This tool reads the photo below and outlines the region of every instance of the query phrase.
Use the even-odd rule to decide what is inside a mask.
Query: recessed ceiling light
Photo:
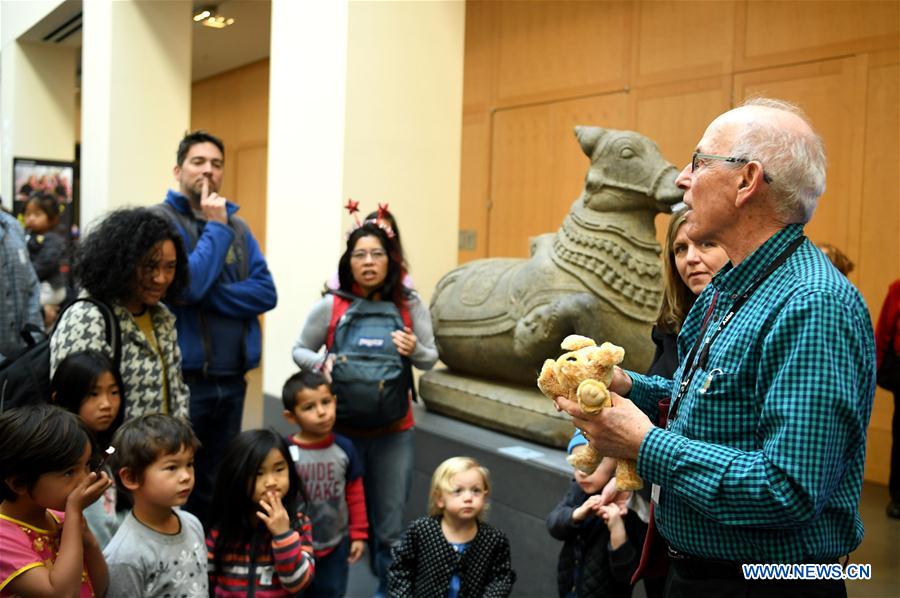
[[[214,6],[210,6],[199,10],[193,15],[192,20],[205,26],[216,29],[222,29],[235,23],[235,19],[218,14],[218,7]]]

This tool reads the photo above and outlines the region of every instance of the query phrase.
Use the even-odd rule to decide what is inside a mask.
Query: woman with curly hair
[[[124,419],[150,413],[167,413],[183,417],[188,417],[189,391],[182,377],[182,358],[177,342],[174,316],[162,302],[176,302],[188,282],[187,258],[180,237],[164,218],[145,208],[119,209],[107,215],[81,243],[76,257],[74,273],[83,297],[104,303],[112,310],[120,330],[120,369],[123,385]],[[102,307],[90,301],[81,301],[74,304],[63,313],[51,338],[51,375],[67,354],[87,350],[96,350],[114,358],[114,348],[107,343],[106,322]]]

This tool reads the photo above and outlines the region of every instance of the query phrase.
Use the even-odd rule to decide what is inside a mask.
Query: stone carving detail
[[[544,359],[557,353],[559,344],[568,334],[578,334],[624,346],[626,353],[625,367],[641,370],[648,367],[654,350],[649,334],[661,300],[661,271],[660,248],[655,238],[654,216],[659,212],[667,212],[683,195],[674,184],[678,171],[662,157],[654,142],[635,132],[580,126],[575,129],[578,141],[591,162],[581,196],[574,202],[559,231],[532,238],[530,259],[494,258],[470,262],[448,273],[439,282],[430,307],[441,360],[456,372],[533,386]]]

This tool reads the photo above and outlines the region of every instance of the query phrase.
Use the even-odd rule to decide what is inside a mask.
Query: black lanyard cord
[[[733,320],[735,315],[751,296],[770,275],[789,258],[807,237],[801,235],[782,251],[760,276],[736,299],[717,327],[713,334],[706,338],[706,334],[718,296],[718,291],[714,295],[706,314],[696,340],[687,358],[685,369],[689,373],[681,381],[676,397],[671,403],[668,420],[675,420],[678,408],[698,369],[706,367],[711,346],[718,336]]]

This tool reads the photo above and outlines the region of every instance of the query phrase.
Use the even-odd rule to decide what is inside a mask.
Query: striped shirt
[[[875,356],[871,319],[859,293],[807,239],[755,292],[710,347],[706,366],[698,369],[668,429],[652,428],[639,449],[638,471],[645,480],[662,486],[655,520],[661,533],[675,549],[694,556],[742,562],[795,562],[833,558],[851,552],[862,540],[863,526],[857,509],[863,476],[867,428],[874,394]],[[790,225],[773,236],[735,268],[727,264],[700,295],[686,320],[678,340],[681,363],[672,380],[629,373],[635,383],[629,398],[653,419],[659,398],[674,395],[686,372],[684,360],[697,338],[714,295],[718,294],[706,336],[711,336],[737,297],[749,288],[776,256],[802,233],[802,225]]]
[[[294,529],[273,537],[267,531],[260,542],[254,559],[250,542],[224,551],[219,557],[222,563],[221,571],[217,570],[215,544],[219,531],[214,528],[209,532],[207,539],[210,595],[220,597],[247,596],[251,577],[253,577],[254,595],[259,598],[270,598],[292,596],[298,593],[312,581],[314,573],[314,565],[311,522],[305,514],[298,513]]]

